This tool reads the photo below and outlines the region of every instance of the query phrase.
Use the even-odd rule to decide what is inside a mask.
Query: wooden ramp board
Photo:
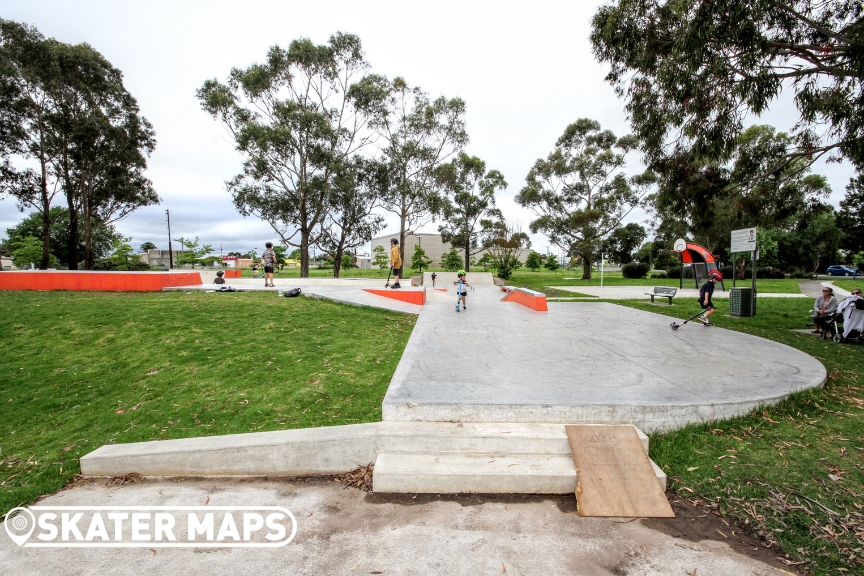
[[[599,517],[674,517],[674,513],[659,483],[646,453],[633,426],[598,426],[566,425],[565,429],[572,449],[578,477],[576,495],[578,516]]]

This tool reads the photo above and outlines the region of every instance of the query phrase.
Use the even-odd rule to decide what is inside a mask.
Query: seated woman
[[[816,298],[814,306],[814,323],[816,328],[812,333],[818,334],[827,329],[827,321],[836,313],[838,305],[837,301],[833,293],[833,289],[829,287],[824,287],[820,296]]]

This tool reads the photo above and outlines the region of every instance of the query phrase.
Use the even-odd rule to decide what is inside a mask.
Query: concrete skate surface
[[[647,433],[742,414],[761,404],[775,402],[795,391],[823,385],[827,375],[824,366],[811,356],[782,344],[734,331],[691,323],[674,332],[669,326],[673,318],[606,303],[549,303],[549,313],[536,312],[515,303],[499,302],[503,293],[492,287],[479,286],[467,296],[467,310],[455,312],[455,290],[428,302],[420,315],[383,401],[383,420],[404,420],[634,424]]]
[[[391,497],[367,493],[322,480],[228,480],[170,478],[145,480],[119,486],[107,486],[104,479],[61,491],[37,503],[44,506],[253,506],[283,506],[293,513],[299,525],[293,542],[279,548],[20,548],[1,530],[0,563],[5,574],[85,576],[100,575],[182,574],[207,576],[253,574],[261,576],[346,574],[429,575],[527,574],[596,576],[692,574],[705,575],[757,574],[775,576],[792,574],[789,568],[781,571],[773,550],[762,549],[758,542],[724,523],[709,510],[672,498],[678,518],[667,520],[641,520],[577,517],[573,496],[438,496],[406,495]]]

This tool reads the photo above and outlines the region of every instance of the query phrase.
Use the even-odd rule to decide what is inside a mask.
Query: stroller
[[[862,333],[862,327],[864,327],[864,299],[858,298],[852,302],[847,306],[840,309],[827,320],[825,329],[819,334],[823,340],[832,339],[838,343],[855,341],[860,342],[864,342],[864,333]]]

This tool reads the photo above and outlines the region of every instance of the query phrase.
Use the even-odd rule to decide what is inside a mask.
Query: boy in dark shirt
[[[723,277],[721,273],[717,270],[711,270],[708,275],[708,279],[699,291],[699,301],[704,313],[697,319],[706,326],[712,326],[708,318],[712,314],[716,311],[712,301],[712,298],[716,282],[722,281]]]

